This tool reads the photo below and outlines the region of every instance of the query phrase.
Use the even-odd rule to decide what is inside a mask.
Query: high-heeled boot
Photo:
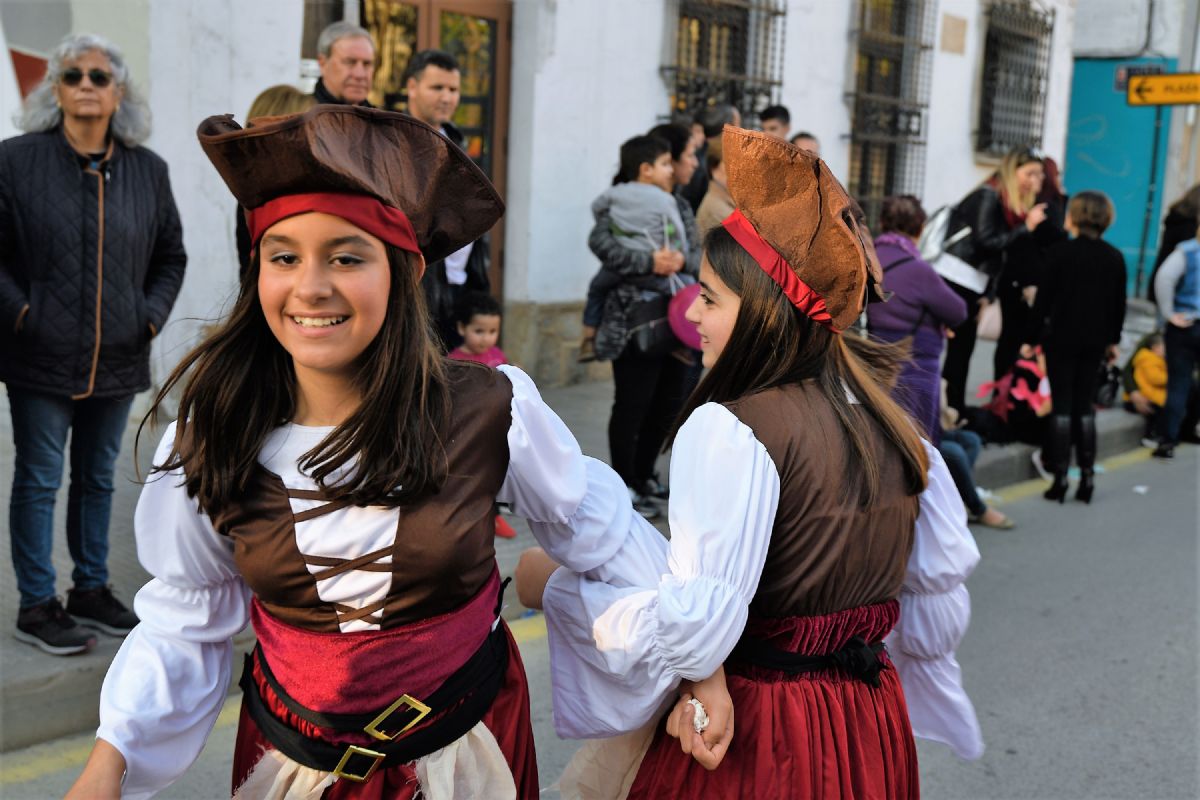
[[[1069,488],[1067,474],[1070,458],[1071,436],[1071,421],[1068,415],[1053,415],[1049,421],[1049,428],[1045,446],[1043,448],[1043,464],[1052,471],[1054,476],[1052,485],[1043,494],[1045,499],[1063,503]]]
[[[1075,496],[1076,500],[1090,504],[1094,491],[1094,468],[1097,446],[1097,439],[1094,415],[1088,415],[1081,418],[1079,424],[1079,433],[1076,443],[1076,455],[1080,469],[1080,479]]]

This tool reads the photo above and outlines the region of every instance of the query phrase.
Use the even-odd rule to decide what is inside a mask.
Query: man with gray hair
[[[370,34],[366,29],[351,23],[340,21],[327,26],[318,37],[318,63],[322,72],[312,93],[318,104],[343,104],[371,106],[367,99],[372,86],[375,63],[375,46]]]

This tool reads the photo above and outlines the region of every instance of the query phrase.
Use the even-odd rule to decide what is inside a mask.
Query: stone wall
[[[566,385],[605,379],[611,377],[611,367],[606,363],[578,364],[577,359],[581,334],[583,302],[543,303],[510,301],[505,304],[505,314],[503,322],[503,348],[510,361],[525,370],[542,387]]]

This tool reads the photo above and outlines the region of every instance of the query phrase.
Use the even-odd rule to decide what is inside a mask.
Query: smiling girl
[[[244,130],[228,117],[212,117],[200,126],[201,144],[246,213],[254,252],[232,314],[178,366],[157,399],[179,392],[179,416],[162,437],[134,519],[141,561],[154,578],[136,596],[141,623],[116,656],[103,686],[97,744],[70,798],[148,797],[172,784],[200,753],[229,688],[234,637],[249,621],[258,640],[242,671],[243,702],[233,767],[235,798],[532,798],[539,794],[526,680],[518,651],[499,612],[502,590],[493,546],[496,501],[562,536],[557,560],[604,576],[602,549],[621,545],[642,519],[633,514],[624,484],[609,468],[582,456],[574,439],[521,371],[442,359],[419,286],[425,264],[475,240],[496,222],[504,207],[481,171],[439,133],[406,115],[344,106],[319,106],[299,116],[267,119]]]
[[[761,797],[782,798],[917,797],[918,780],[913,732],[951,744],[963,757],[977,757],[982,747],[973,710],[960,685],[953,651],[965,629],[970,607],[963,582],[979,558],[953,483],[936,449],[920,439],[912,422],[888,395],[897,352],[847,332],[882,274],[844,189],[813,154],[762,134],[726,127],[722,144],[735,211],[707,236],[699,278],[704,289],[687,313],[701,334],[704,365],[710,370],[687,403],[673,438],[669,545],[633,551],[634,537],[610,557],[606,569],[626,578],[620,582],[558,565],[536,549],[524,555],[516,578],[523,603],[545,606],[553,670],[556,723],[562,735],[613,737],[582,749],[562,781],[563,797]],[[695,694],[711,718],[702,736],[692,734],[695,713],[680,705],[659,725],[677,686],[685,701]],[[630,576],[649,557],[656,580],[645,584]]]

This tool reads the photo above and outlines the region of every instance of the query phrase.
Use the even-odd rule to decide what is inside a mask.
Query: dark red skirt
[[[527,680],[518,648],[507,626],[503,621],[509,646],[509,660],[503,683],[495,700],[482,721],[494,736],[512,771],[518,799],[534,800],[538,797],[539,789]],[[324,800],[411,800],[419,789],[415,771],[411,765],[402,764],[379,770],[367,781],[362,783],[339,779],[323,793]],[[266,751],[273,748],[243,707],[240,717],[233,762],[233,789],[242,784]]]
[[[721,765],[710,773],[682,751],[660,725],[631,788],[629,798],[724,798],[729,797],[819,800],[907,799],[919,797],[916,749],[898,675],[889,660],[880,675],[881,685],[877,688],[833,670],[793,675],[732,662],[726,664],[727,682],[736,712],[734,739]],[[768,640],[774,647],[810,656],[835,652],[856,634],[871,642],[884,638],[898,617],[898,603],[893,601],[815,617],[772,619],[751,618],[745,635]]]

